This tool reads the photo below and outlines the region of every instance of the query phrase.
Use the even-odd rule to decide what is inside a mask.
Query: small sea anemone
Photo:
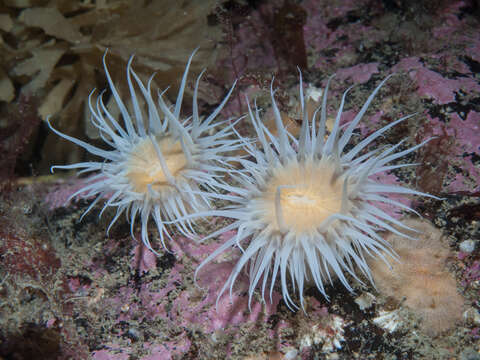
[[[389,234],[387,240],[400,258],[400,262],[394,262],[391,267],[387,267],[385,263],[376,259],[371,259],[370,266],[377,287],[380,292],[397,300],[397,302],[407,306],[422,319],[421,327],[429,336],[434,336],[454,326],[455,322],[461,319],[464,300],[458,292],[455,279],[447,269],[448,259],[454,257],[446,243],[442,232],[430,223],[424,220],[408,219],[403,223],[421,233],[416,241],[406,241],[401,237],[395,234]]]
[[[289,278],[294,291],[298,290],[301,305],[304,309],[303,291],[306,281],[312,281],[326,298],[325,282],[332,283],[335,277],[350,291],[354,291],[347,278],[346,273],[361,283],[360,274],[372,282],[371,274],[366,257],[379,257],[387,262],[386,255],[395,257],[388,243],[378,234],[378,230],[388,230],[406,238],[411,237],[395,229],[392,224],[405,229],[410,229],[374,204],[384,203],[412,212],[411,208],[390,198],[385,194],[428,195],[402,186],[382,184],[373,180],[372,175],[408,166],[413,164],[388,164],[414,151],[426,142],[398,152],[405,140],[391,147],[366,149],[389,129],[412,116],[405,116],[376,131],[355,145],[347,147],[356,128],[376,94],[388,78],[378,85],[353,120],[345,126],[341,126],[341,116],[348,90],[344,93],[330,134],[326,137],[327,95],[331,77],[327,82],[321,106],[310,119],[306,109],[300,75],[300,92],[302,123],[299,139],[293,137],[283,123],[274,97],[273,82],[270,91],[278,136],[274,137],[260,119],[260,111],[255,104],[254,110],[249,106],[249,116],[257,134],[260,148],[249,140],[239,135],[244,148],[253,159],[243,159],[239,160],[244,169],[233,175],[236,185],[221,186],[230,193],[229,199],[234,205],[222,210],[212,211],[196,215],[213,215],[234,219],[233,223],[209,235],[206,239],[215,237],[227,231],[236,230],[236,235],[224,243],[201,263],[196,273],[218,255],[236,245],[243,252],[221,291],[219,297],[228,289],[232,292],[233,283],[247,263],[250,280],[249,289],[249,305],[256,287],[261,285],[261,295],[264,300],[268,280],[271,300],[274,285],[279,274],[284,301],[291,309],[298,308],[290,296],[287,283]]]
[[[197,100],[198,88],[203,71],[197,79],[194,91],[192,116],[182,121],[180,117],[181,106],[189,68],[195,51],[188,60],[174,107],[169,107],[163,97],[164,92],[158,94],[158,108],[153,99],[151,87],[152,76],[145,86],[131,67],[133,56],[129,61],[127,67],[127,79],[133,116],[121,98],[113,83],[107,68],[104,55],[103,63],[110,90],[123,119],[123,127],[111,114],[104,105],[103,91],[92,105],[93,90],[89,98],[89,107],[92,114],[91,123],[98,128],[101,138],[112,150],[104,150],[60,132],[47,123],[51,129],[60,136],[82,147],[92,154],[105,159],[105,161],[75,163],[70,165],[51,167],[63,169],[81,169],[80,173],[99,172],[87,179],[87,184],[70,198],[81,194],[85,197],[97,196],[82,216],[87,213],[102,199],[106,199],[100,215],[109,207],[116,207],[116,213],[106,233],[124,212],[131,225],[131,233],[134,237],[134,224],[138,214],[141,219],[141,237],[144,244],[153,252],[148,233],[148,221],[151,215],[157,226],[161,242],[165,249],[164,236],[171,237],[165,225],[175,219],[210,208],[209,192],[219,188],[221,175],[228,169],[228,152],[236,149],[239,140],[230,140],[232,125],[228,125],[215,132],[223,122],[212,123],[225,104],[233,90],[233,86],[219,106],[204,121],[200,119]],[[192,220],[174,222],[176,226],[184,235],[193,236]],[[137,99],[135,87],[140,90],[142,97]]]

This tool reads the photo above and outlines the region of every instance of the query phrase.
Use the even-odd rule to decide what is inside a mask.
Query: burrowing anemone
[[[116,213],[108,228],[107,232],[124,212],[131,225],[131,233],[134,237],[134,223],[139,214],[141,221],[141,237],[144,244],[153,252],[148,233],[148,221],[152,216],[156,224],[162,245],[165,247],[164,237],[171,237],[165,226],[167,222],[210,208],[209,191],[215,191],[220,187],[219,179],[228,168],[228,152],[236,148],[238,140],[231,140],[231,125],[218,130],[221,122],[213,122],[233,91],[233,87],[221,103],[203,122],[198,113],[197,94],[201,75],[197,78],[193,99],[193,113],[190,118],[182,119],[180,113],[189,68],[195,51],[188,60],[174,107],[169,107],[163,97],[164,93],[158,93],[158,103],[155,103],[150,84],[153,77],[145,85],[131,68],[133,56],[128,63],[126,72],[130,96],[131,108],[127,108],[111,79],[104,59],[104,68],[111,93],[121,114],[123,124],[116,120],[107,109],[103,100],[103,91],[92,104],[93,91],[89,98],[89,108],[92,114],[91,123],[97,127],[102,139],[110,149],[104,150],[60,132],[47,123],[51,129],[60,136],[82,147],[92,154],[104,159],[100,161],[79,163],[63,166],[55,166],[51,168],[70,169],[81,169],[80,173],[96,172],[87,179],[87,185],[71,196],[96,197],[84,214],[90,211],[100,200],[106,199],[100,215],[109,207],[116,207]],[[193,230],[191,220],[174,222],[178,230],[191,237]],[[136,98],[139,89],[142,98]]]
[[[210,211],[197,214],[203,216],[213,215],[234,219],[233,223],[209,235],[207,239],[235,229],[236,235],[219,247],[200,264],[196,273],[217,256],[235,246],[241,248],[241,256],[221,291],[219,297],[228,289],[231,295],[234,283],[243,268],[247,267],[249,275],[249,305],[256,287],[260,287],[263,300],[268,286],[271,301],[274,285],[279,274],[283,298],[290,308],[298,308],[289,293],[288,282],[292,285],[293,291],[298,291],[301,305],[304,309],[303,293],[306,281],[312,281],[326,298],[325,283],[331,283],[336,277],[350,291],[354,291],[345,274],[361,282],[360,274],[372,282],[371,274],[367,261],[368,256],[379,257],[386,261],[384,254],[395,256],[387,242],[378,234],[378,230],[388,230],[403,237],[410,238],[392,226],[409,229],[397,220],[377,207],[375,203],[385,203],[409,211],[414,211],[401,203],[390,198],[385,194],[428,195],[402,186],[381,184],[372,179],[372,175],[406,166],[412,164],[388,164],[420,148],[424,142],[403,151],[397,151],[404,141],[390,147],[366,149],[387,130],[412,116],[405,116],[376,131],[355,145],[346,150],[354,131],[376,94],[387,79],[383,80],[375,89],[353,120],[347,126],[340,126],[342,112],[348,90],[344,93],[330,134],[326,138],[327,96],[330,78],[325,89],[321,107],[310,117],[305,108],[301,79],[300,84],[300,96],[303,121],[299,138],[294,138],[284,126],[274,96],[273,83],[270,91],[278,136],[274,136],[261,121],[259,108],[249,109],[249,117],[257,133],[259,146],[238,134],[244,148],[253,159],[240,159],[243,170],[234,176],[235,185],[222,185],[233,205],[222,210]]]

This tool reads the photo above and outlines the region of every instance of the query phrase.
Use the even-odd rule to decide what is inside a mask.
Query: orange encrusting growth
[[[333,164],[309,161],[302,163],[291,161],[287,165],[276,168],[269,182],[261,202],[265,203],[264,219],[265,223],[274,225],[277,230],[287,229],[297,233],[312,232],[318,229],[319,225],[331,215],[339,212],[341,208],[343,179],[334,176],[335,171]],[[280,201],[276,200],[279,195]]]
[[[162,187],[169,186],[168,177],[163,170],[156,150],[150,138],[146,138],[139,143],[132,152],[127,163],[128,172],[126,176],[136,192],[145,193],[148,191],[148,186],[150,183],[154,190],[160,191]],[[167,167],[171,175],[175,177],[187,166],[187,159],[183,151],[180,141],[173,140],[171,136],[166,136],[162,138],[155,138],[163,156]]]

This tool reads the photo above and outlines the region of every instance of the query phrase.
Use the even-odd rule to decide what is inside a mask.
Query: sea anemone
[[[403,223],[420,232],[416,241],[403,241],[402,237],[391,233],[386,238],[402,261],[393,263],[391,268],[378,259],[373,259],[369,262],[375,282],[379,291],[411,309],[422,321],[421,327],[429,336],[434,336],[454,326],[456,321],[460,320],[465,299],[457,292],[456,280],[448,270],[447,263],[453,256],[441,231],[428,221],[416,219],[406,219]]]
[[[105,161],[92,161],[51,167],[63,169],[81,169],[80,173],[98,172],[87,179],[86,185],[71,196],[96,197],[81,217],[89,212],[101,199],[106,199],[100,215],[109,207],[116,207],[116,213],[107,229],[107,233],[123,212],[129,221],[132,236],[134,236],[134,224],[138,214],[141,219],[141,237],[144,244],[151,250],[155,252],[150,243],[148,232],[148,223],[151,215],[156,223],[162,245],[166,249],[164,237],[172,238],[166,228],[166,223],[189,214],[210,209],[209,191],[219,189],[221,177],[228,167],[228,152],[236,149],[239,140],[230,140],[233,124],[218,128],[228,121],[212,123],[219,113],[232,93],[234,85],[219,106],[204,120],[200,119],[197,100],[199,83],[203,72],[197,78],[193,98],[193,115],[183,121],[180,117],[183,96],[189,68],[196,49],[189,58],[180,86],[175,105],[170,108],[164,99],[164,92],[158,94],[158,108],[153,99],[151,87],[153,76],[144,84],[132,69],[133,56],[129,60],[126,71],[131,103],[130,111],[122,100],[109,74],[104,55],[103,63],[110,90],[123,119],[123,126],[108,112],[103,99],[104,90],[92,104],[93,90],[89,97],[89,108],[92,114],[91,123],[98,128],[102,140],[112,149],[104,150],[58,131],[48,122],[49,127],[58,135],[82,147],[92,154],[101,157]],[[192,219],[174,222],[177,229],[185,235],[193,236]],[[141,97],[137,98],[135,86],[140,90]]]
[[[375,205],[382,202],[410,212],[416,212],[400,202],[389,198],[386,194],[428,195],[402,186],[382,184],[373,180],[372,175],[414,164],[388,164],[414,151],[426,142],[398,152],[405,139],[394,146],[366,149],[388,130],[413,115],[403,117],[376,131],[355,145],[349,143],[357,126],[377,93],[388,78],[378,85],[350,124],[341,126],[341,116],[348,90],[344,93],[330,135],[326,136],[327,111],[326,107],[329,79],[324,92],[321,107],[315,111],[311,119],[306,111],[300,73],[300,93],[302,124],[299,139],[293,137],[283,123],[275,98],[273,82],[270,90],[277,134],[275,138],[260,119],[260,111],[256,105],[254,111],[248,106],[250,119],[256,131],[259,145],[237,134],[250,157],[239,160],[244,169],[233,176],[235,184],[222,187],[230,194],[228,199],[234,204],[225,209],[197,214],[197,216],[213,215],[234,219],[232,223],[210,234],[205,240],[235,229],[236,234],[218,248],[199,265],[195,275],[210,261],[235,245],[241,250],[241,256],[219,294],[218,299],[229,288],[231,296],[233,284],[244,267],[249,269],[249,306],[256,286],[260,286],[263,300],[269,279],[270,302],[274,286],[279,274],[283,298],[289,309],[299,308],[290,296],[287,283],[289,278],[294,292],[298,289],[301,306],[304,310],[303,290],[307,281],[312,281],[327,300],[325,283],[331,283],[337,277],[347,290],[354,291],[345,274],[362,283],[360,274],[373,282],[366,257],[380,257],[387,263],[386,255],[396,257],[388,243],[378,234],[378,230],[387,230],[406,238],[412,238],[392,226],[410,229]]]

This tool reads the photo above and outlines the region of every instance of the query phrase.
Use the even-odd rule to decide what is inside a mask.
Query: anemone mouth
[[[128,156],[126,163],[127,171],[126,176],[134,191],[138,193],[147,193],[150,186],[153,191],[161,192],[166,190],[172,186],[172,178],[175,179],[181,176],[182,172],[188,168],[188,159],[180,140],[175,138],[171,135],[157,136],[151,138],[147,137],[141,140],[134,148]]]
[[[337,175],[335,163],[328,161],[300,160],[294,159],[283,165],[276,167],[266,185],[263,195],[260,199],[262,209],[264,224],[271,224],[274,230],[285,232],[291,231],[297,235],[315,232],[326,219],[342,210],[342,200],[345,196],[343,186],[343,177]]]

